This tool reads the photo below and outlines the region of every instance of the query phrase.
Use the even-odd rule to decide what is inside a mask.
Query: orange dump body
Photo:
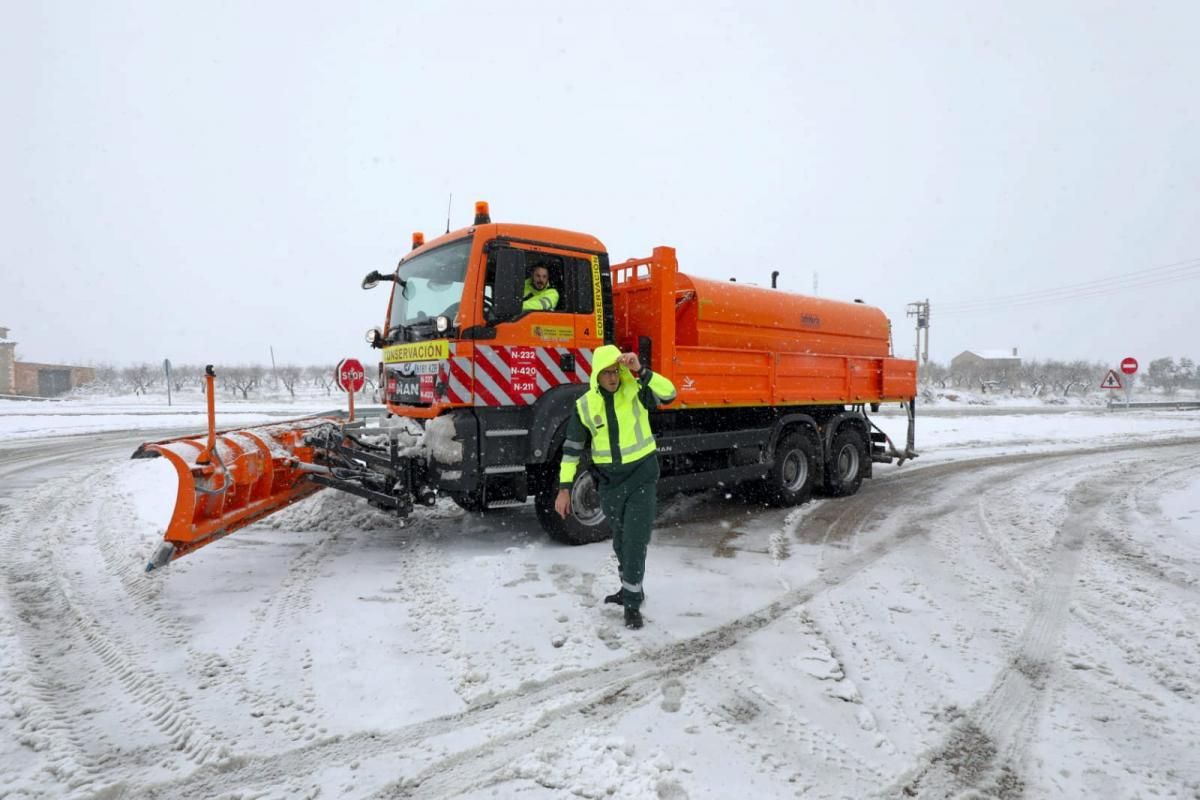
[[[674,249],[660,246],[650,258],[613,265],[613,297],[617,343],[624,349],[637,349],[640,337],[651,338],[651,367],[675,382],[680,407],[717,407],[759,405],[863,404],[907,401],[916,395],[916,361],[891,357],[889,322],[881,310],[864,304],[833,301],[767,289],[693,277],[679,272]]]

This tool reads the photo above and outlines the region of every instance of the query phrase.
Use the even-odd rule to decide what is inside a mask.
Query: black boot
[[[618,590],[617,592],[606,596],[603,601],[606,604],[610,604],[623,605],[623,590]],[[641,598],[641,602],[645,602],[644,592]]]
[[[625,626],[630,629],[641,629],[643,626],[643,619],[638,609],[626,607],[624,613]]]

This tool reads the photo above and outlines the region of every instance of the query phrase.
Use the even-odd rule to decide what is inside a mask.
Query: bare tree
[[[1072,388],[1079,386],[1081,390],[1087,387],[1090,381],[1098,372],[1102,372],[1104,368],[1100,365],[1092,364],[1082,360],[1075,360],[1064,365],[1063,396],[1068,396]]]
[[[98,388],[111,393],[116,392],[121,381],[120,372],[113,364],[105,362],[94,366],[93,369],[94,379],[92,383]]]
[[[173,366],[171,372],[171,382],[173,391],[178,392],[182,391],[192,384],[196,383],[203,387],[203,368],[197,365],[183,364],[185,365]]]
[[[304,371],[301,367],[291,364],[286,364],[277,368],[277,377],[287,390],[292,398],[295,398],[295,389],[302,376]]]
[[[922,381],[927,384],[935,384],[940,388],[945,389],[950,375],[948,368],[936,362],[931,361],[922,365],[920,369],[920,374]]]
[[[331,395],[334,387],[334,379],[333,370],[326,366],[318,365],[305,367],[304,373],[305,377],[311,381],[313,386],[325,389],[327,395]]]
[[[155,384],[156,373],[146,362],[125,367],[121,372],[121,377],[126,386],[132,389],[135,395],[142,395]]]
[[[243,399],[248,399],[248,393],[261,385],[266,370],[260,365],[242,365],[226,369],[217,374],[223,374],[227,385],[232,391],[241,393]]]
[[[1035,360],[1023,361],[1017,372],[1017,380],[1022,387],[1029,387],[1032,397],[1038,397],[1047,384],[1047,378],[1045,374],[1045,365]]]

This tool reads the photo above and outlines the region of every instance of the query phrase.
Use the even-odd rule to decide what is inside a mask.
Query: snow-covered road
[[[922,422],[921,459],[902,468],[879,467],[857,496],[768,511],[713,493],[663,502],[647,574],[646,629],[631,633],[602,598],[615,584],[607,545],[566,548],[545,540],[528,506],[472,517],[445,503],[401,526],[357,500],[328,491],[151,575],[140,571],[169,513],[174,477],[166,463],[125,460],[146,432],[0,440],[0,797],[646,797],[1200,797],[1200,414],[1117,414],[1084,411],[933,418]]]

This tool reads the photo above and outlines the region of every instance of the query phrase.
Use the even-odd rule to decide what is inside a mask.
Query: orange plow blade
[[[341,430],[342,420],[335,417],[313,417],[231,431],[211,432],[206,437],[186,437],[144,444],[133,454],[133,458],[165,457],[175,468],[179,481],[174,511],[159,548],[146,565],[148,572],[286,507],[323,488],[309,477],[315,473],[328,473],[328,468],[314,463],[314,449],[304,443],[308,437],[328,426]]]

